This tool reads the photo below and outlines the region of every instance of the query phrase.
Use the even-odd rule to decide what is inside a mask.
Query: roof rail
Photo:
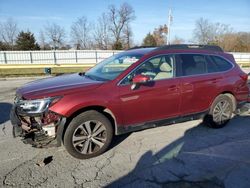
[[[223,52],[222,48],[218,46],[214,45],[204,45],[188,44],[177,44],[173,45],[168,45],[162,46],[157,48],[156,50],[160,50],[175,49],[197,49],[206,50],[219,52]]]
[[[136,46],[131,48],[127,49],[130,50],[131,50],[143,48],[157,48],[157,46]],[[158,45],[158,47],[159,47],[159,46]]]

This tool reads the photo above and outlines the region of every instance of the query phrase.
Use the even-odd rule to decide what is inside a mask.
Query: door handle
[[[175,85],[171,85],[170,87],[169,85],[168,91],[177,91],[178,89],[179,88]]]
[[[210,81],[213,83],[217,83],[222,79],[220,78],[215,78]]]
[[[218,82],[218,81],[219,80],[215,79],[213,80],[212,81],[213,85],[214,84]]]
[[[187,86],[192,85],[191,83],[184,83],[183,86]]]
[[[191,83],[185,82],[187,83],[183,83],[182,91],[185,92],[192,92],[193,90],[193,84]]]

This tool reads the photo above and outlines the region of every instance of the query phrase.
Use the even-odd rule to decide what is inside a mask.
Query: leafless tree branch
[[[71,36],[75,45],[80,49],[86,49],[90,48],[91,40],[90,36],[91,26],[88,21],[86,17],[83,16],[83,17],[77,19],[77,21],[72,24],[71,29]]]
[[[63,28],[55,23],[51,23],[53,24],[47,24],[44,29],[45,30],[45,34],[46,34],[49,41],[52,45],[53,49],[57,49],[62,46],[65,38],[65,32],[64,28]]]
[[[11,18],[8,19],[4,22],[0,24],[0,36],[2,41],[7,44],[13,49],[15,44],[16,39],[18,32],[18,27],[16,21],[15,21]]]
[[[108,19],[108,17],[104,12],[98,19],[97,24],[95,26],[94,36],[96,47],[100,49],[106,50],[110,48],[111,44],[111,40],[109,31],[109,27],[110,23]]]
[[[124,4],[123,3],[119,9],[118,9],[113,5],[109,6],[109,18],[111,23],[110,26],[110,30],[114,37],[114,43],[122,42],[121,41],[121,37],[123,29],[124,31],[124,26],[127,25],[129,25],[130,22],[135,19],[134,11],[132,7],[129,4],[125,3]]]

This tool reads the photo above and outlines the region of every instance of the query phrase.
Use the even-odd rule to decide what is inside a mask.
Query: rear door
[[[210,61],[208,56],[200,54],[179,54],[175,56],[177,67],[177,77],[181,78],[181,101],[180,110],[183,115],[186,115],[194,113],[202,112],[208,110],[210,105],[214,98],[218,95],[218,91],[219,91],[222,83],[223,75],[219,73],[216,66]]]

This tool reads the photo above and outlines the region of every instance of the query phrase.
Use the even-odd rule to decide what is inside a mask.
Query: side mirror
[[[138,74],[140,75],[136,75],[133,79],[132,82],[134,83],[132,84],[137,84],[144,83],[148,82],[150,79],[150,77],[146,75]]]
[[[132,80],[132,84],[133,83],[131,87],[132,90],[136,89],[139,84],[147,83],[150,79],[150,77],[146,75],[138,74],[140,75],[136,75]]]

